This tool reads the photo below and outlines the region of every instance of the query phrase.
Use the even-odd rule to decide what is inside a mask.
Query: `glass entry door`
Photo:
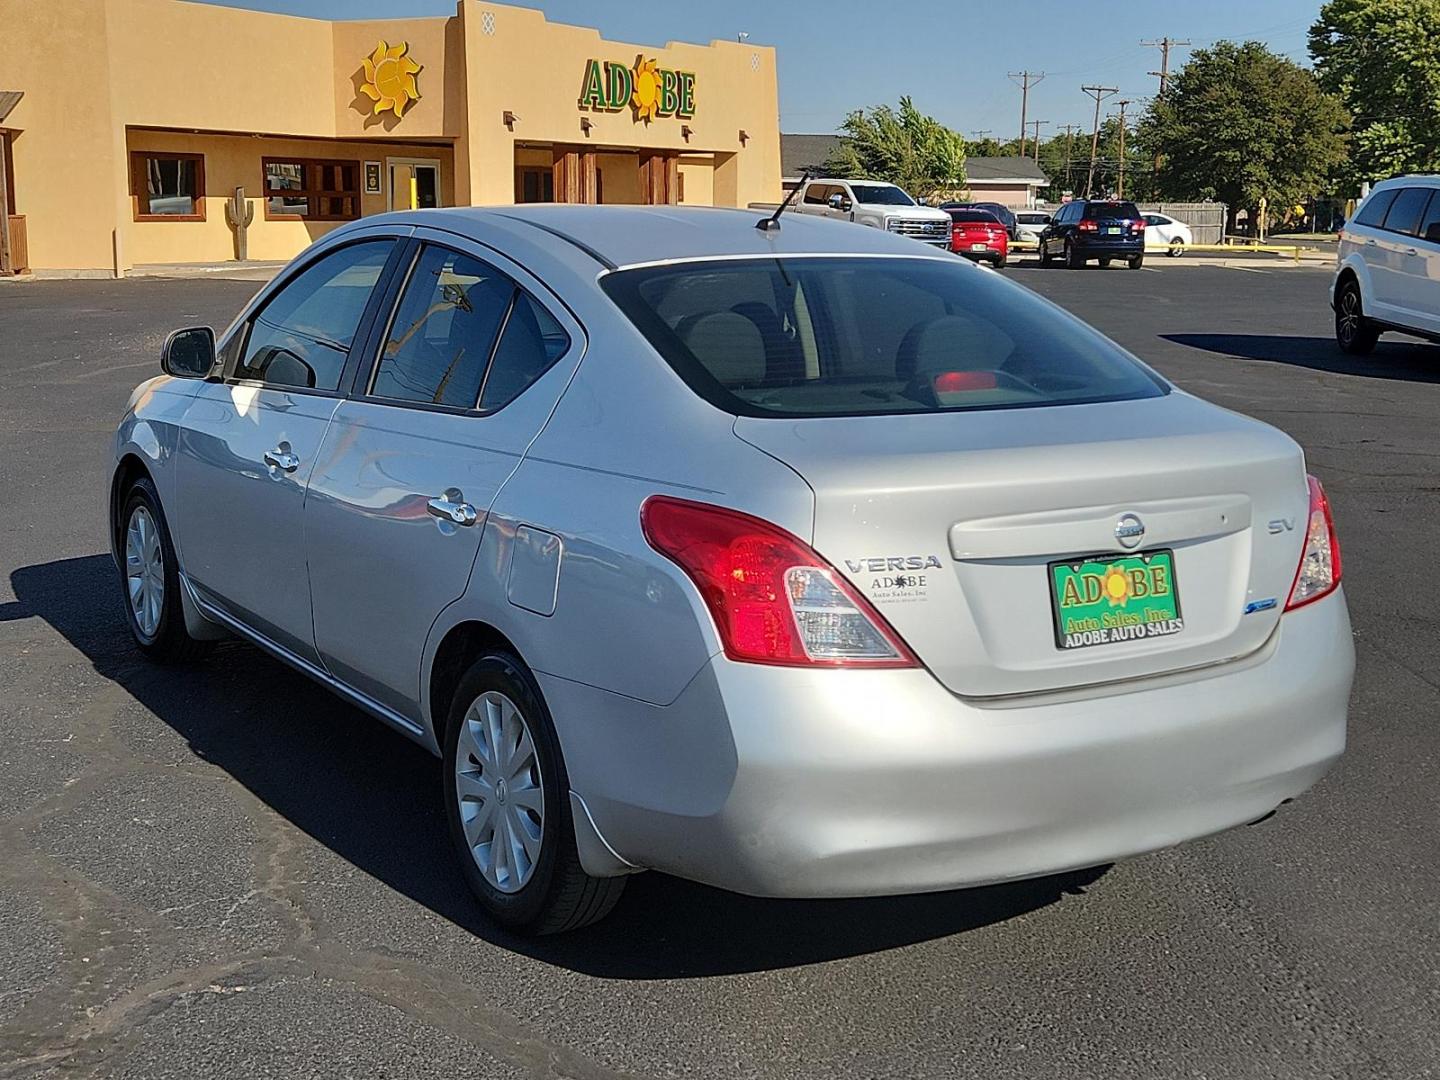
[[[394,210],[433,208],[440,206],[440,171],[438,162],[406,159],[389,159],[389,209]]]

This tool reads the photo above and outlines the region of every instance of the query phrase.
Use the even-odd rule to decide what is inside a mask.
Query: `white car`
[[[1045,212],[1037,211],[1015,211],[1017,235],[1016,246],[1038,248],[1040,234],[1051,221],[1051,215]]]
[[[1188,225],[1164,214],[1146,212],[1143,216],[1146,224],[1145,235],[1145,247],[1147,251],[1165,250],[1172,257],[1182,256],[1185,249],[1194,243],[1192,232]]]
[[[792,205],[794,213],[854,222],[919,240],[932,246],[948,250],[952,231],[951,216],[944,210],[919,205],[910,195],[896,185],[875,181],[820,178],[808,181]]]
[[[1395,330],[1440,341],[1440,193],[1440,176],[1406,176],[1378,183],[1341,231],[1331,301],[1335,314],[1335,335],[1341,350],[1361,356],[1372,352],[1381,332]]]

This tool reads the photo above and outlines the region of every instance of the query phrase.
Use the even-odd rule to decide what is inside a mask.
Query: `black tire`
[[[1006,256],[998,256],[993,262],[993,266],[997,269],[1002,269],[1006,267],[1008,261]]]
[[[522,934],[547,935],[576,929],[604,918],[613,908],[624,890],[627,877],[595,878],[585,872],[579,861],[569,795],[569,783],[553,723],[534,678],[516,656],[498,651],[476,659],[460,681],[448,715],[444,749],[443,795],[451,836],[467,883],[484,909],[503,927]],[[467,839],[455,774],[462,733],[470,707],[488,692],[498,693],[513,703],[535,750],[544,810],[538,858],[533,861],[530,875],[516,891],[505,892],[487,879]],[[467,752],[470,767],[483,776],[485,769],[480,760]]]
[[[1064,262],[1068,269],[1082,269],[1085,265],[1085,261],[1083,257],[1075,246],[1072,241],[1066,239],[1064,247]]]
[[[1052,264],[1052,258],[1049,252],[1046,244],[1042,241],[1039,246],[1039,263],[1042,268],[1049,268]]]
[[[1177,258],[1183,256],[1185,252],[1185,244],[1180,239],[1176,238],[1171,241],[1168,246],[1167,253],[1170,257]]]
[[[1137,270],[1143,267],[1144,261],[1144,254],[1138,254],[1127,257],[1127,267],[1132,270]]]
[[[1379,339],[1380,331],[1363,315],[1363,303],[1358,284],[1353,280],[1348,280],[1340,287],[1335,306],[1335,333],[1337,344],[1343,352],[1350,355],[1365,356],[1372,353]]]
[[[1098,259],[1100,268],[1107,268],[1111,265],[1112,259],[1110,256],[1102,256]]]
[[[135,480],[121,501],[118,519],[115,523],[116,547],[120,560],[120,579],[122,606],[127,625],[137,646],[147,657],[162,663],[182,663],[196,660],[211,651],[216,642],[196,640],[190,636],[185,626],[178,574],[178,563],[172,541],[156,489],[148,477],[142,476]],[[157,624],[148,632],[140,623],[130,596],[127,548],[127,534],[133,520],[142,509],[156,531],[162,567],[163,588]]]

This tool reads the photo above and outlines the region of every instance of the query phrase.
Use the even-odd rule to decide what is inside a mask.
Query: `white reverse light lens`
[[[785,575],[787,597],[805,650],[812,659],[825,661],[848,660],[887,660],[900,658],[900,653],[877,626],[867,617],[835,583],[829,572],[822,568],[801,566],[788,569]]]

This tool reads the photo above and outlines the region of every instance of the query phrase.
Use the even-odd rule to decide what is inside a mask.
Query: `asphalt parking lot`
[[[0,288],[0,1074],[9,1076],[762,1077],[1424,1077],[1440,1075],[1440,618],[1431,556],[1440,527],[1440,348],[1388,338],[1371,360],[1344,359],[1331,344],[1325,272],[1169,265],[1140,270],[1005,270],[1088,319],[1189,390],[1282,427],[1299,440],[1334,501],[1359,658],[1347,757],[1314,791],[1263,823],[1111,868],[967,892],[869,901],[780,903],[743,898],[651,874],[636,879],[610,920],[568,937],[526,943],[493,930],[473,909],[444,837],[435,760],[247,645],[227,645],[197,667],[161,670],[139,659],[127,641],[103,523],[110,432],[133,384],[153,373],[163,333],[178,325],[227,322],[257,285],[230,281],[41,282]]]

